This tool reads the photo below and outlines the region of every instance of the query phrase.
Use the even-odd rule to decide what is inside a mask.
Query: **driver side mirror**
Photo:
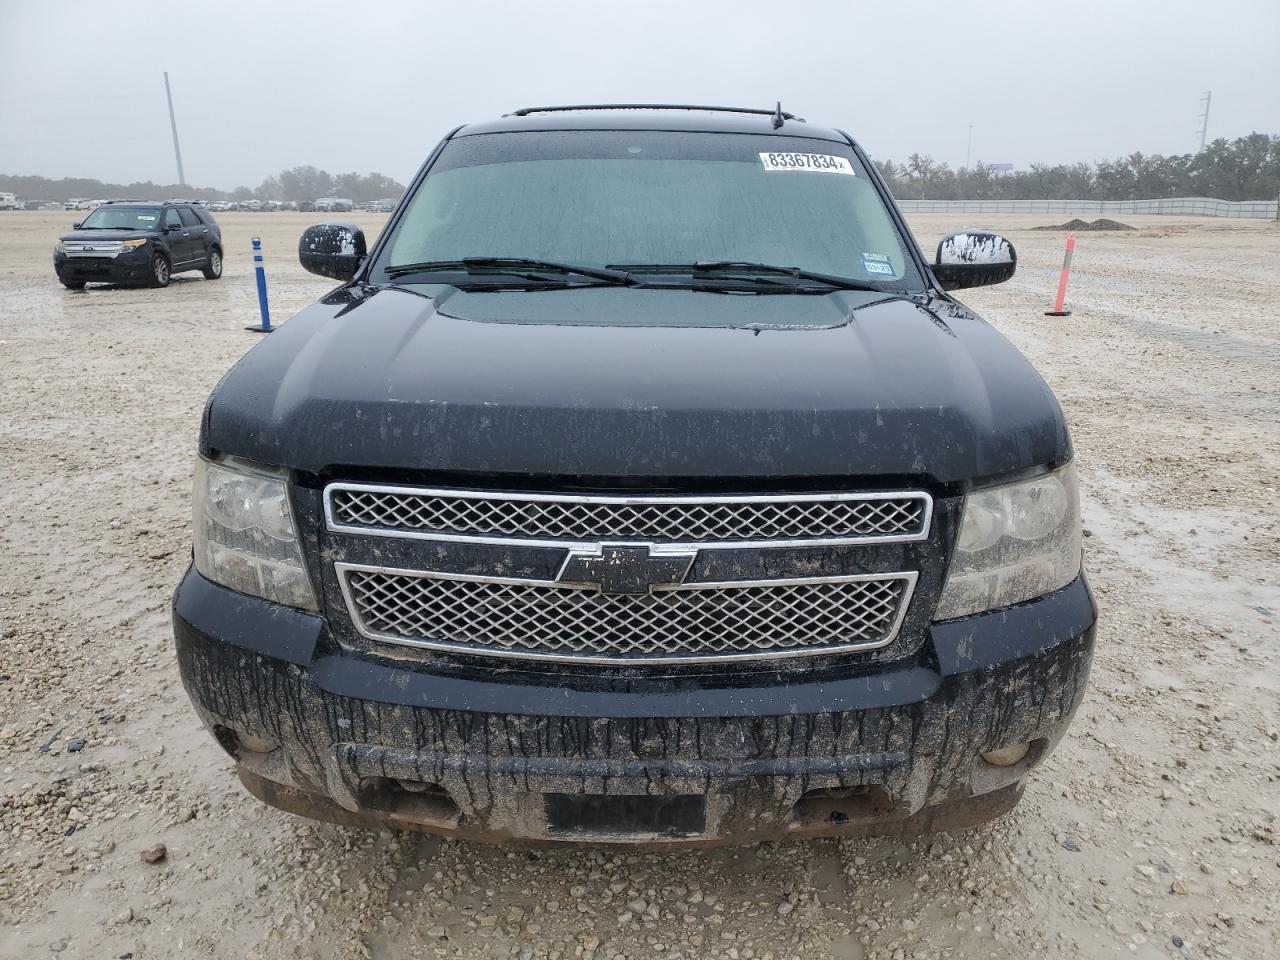
[[[947,235],[938,245],[933,274],[944,290],[950,290],[1004,283],[1014,275],[1017,257],[1014,247],[1008,240],[996,233],[984,230],[968,230]]]
[[[77,230],[81,229],[82,221],[80,222],[74,222],[72,229]]]
[[[366,240],[362,230],[353,223],[331,222],[308,227],[303,233],[299,243],[299,260],[304,269],[312,273],[343,281],[351,280],[358,271],[367,254]]]

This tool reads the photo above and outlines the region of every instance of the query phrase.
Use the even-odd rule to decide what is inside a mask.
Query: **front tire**
[[[215,280],[221,278],[223,266],[221,250],[216,247],[212,247],[206,265],[203,269],[203,274],[206,280]]]
[[[162,254],[157,254],[152,258],[150,286],[158,288],[163,288],[169,284],[171,276],[171,266],[167,257]]]
[[[64,287],[70,290],[83,290],[86,284],[86,281],[66,280],[60,279],[60,281]]]

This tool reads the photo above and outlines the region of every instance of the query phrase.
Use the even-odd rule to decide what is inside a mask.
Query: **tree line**
[[[1271,200],[1280,195],[1280,137],[1255,133],[1232,140],[1217,139],[1197,154],[1166,155],[1135,153],[1123,158],[1095,163],[1050,164],[1032,163],[1028,169],[1002,173],[983,163],[957,170],[927,155],[913,154],[904,162],[878,161],[877,166],[896,197],[904,199],[1068,199],[1107,200],[1152,199],[1174,196],[1199,196],[1230,200]],[[405,186],[381,173],[334,175],[313,166],[297,166],[266,178],[255,190],[243,185],[230,191],[150,182],[119,184],[81,178],[50,180],[42,177],[0,175],[0,189],[35,201],[86,198],[135,197],[153,199],[181,197],[209,200],[246,200],[251,198],[295,201],[326,196],[346,197],[356,202],[399,197]]]
[[[400,197],[405,185],[380,173],[361,174],[355,173],[330,174],[313,166],[300,166],[281,171],[265,179],[256,189],[244,185],[228,190],[139,180],[129,184],[111,183],[89,178],[66,178],[54,180],[38,176],[0,175],[0,192],[11,192],[30,201],[64,201],[72,196],[92,199],[127,198],[153,199],[180,198],[207,200],[310,200],[326,196],[339,196],[358,202]]]
[[[877,161],[877,167],[898,199],[1045,199],[1124,200],[1198,196],[1229,200],[1271,200],[1280,195],[1280,137],[1255,133],[1232,140],[1217,139],[1196,154],[1168,155],[1133,153],[1123,158],[1095,163],[1051,164],[1032,163],[1028,169],[1002,173],[981,162],[970,168],[953,169],[927,155],[913,154],[904,162]]]

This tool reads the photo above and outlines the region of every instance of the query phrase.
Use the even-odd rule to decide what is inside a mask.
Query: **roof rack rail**
[[[515,110],[509,115],[518,116],[526,116],[536,113],[608,110],[675,110],[721,112],[770,116],[784,120],[793,120],[799,122],[805,122],[803,118],[790,113],[782,112],[779,107],[774,109],[729,107],[725,106],[651,103],[617,103],[613,104],[588,104],[527,107]]]

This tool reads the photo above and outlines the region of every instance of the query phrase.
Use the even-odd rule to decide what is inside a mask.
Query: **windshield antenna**
[[[772,126],[776,129],[781,128],[784,124],[785,120],[780,101],[777,101],[775,111],[772,118]]]

